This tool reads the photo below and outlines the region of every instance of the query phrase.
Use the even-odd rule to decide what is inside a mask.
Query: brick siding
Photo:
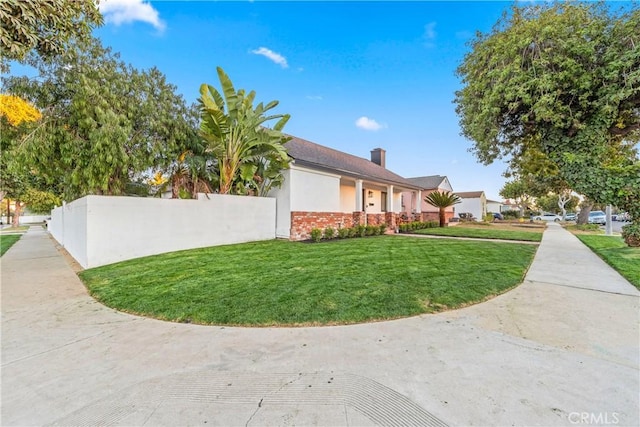
[[[290,240],[302,240],[309,239],[311,230],[315,228],[323,230],[328,227],[336,229],[352,227],[356,225],[365,224],[365,212],[344,213],[336,212],[307,212],[295,211],[291,213],[291,223]],[[374,225],[387,224],[388,230],[394,230],[399,221],[399,215],[391,212],[376,214],[366,214],[366,223],[370,225]]]
[[[310,233],[313,228],[318,228],[322,230],[328,227],[336,229],[353,227],[355,214],[360,212],[349,213],[331,212],[305,212],[295,211],[291,213],[291,227],[290,240],[304,240],[310,238]]]

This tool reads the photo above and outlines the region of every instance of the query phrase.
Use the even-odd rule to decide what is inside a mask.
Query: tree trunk
[[[594,204],[592,201],[583,201],[580,212],[577,218],[577,224],[581,225],[586,224],[588,223],[589,215]]]
[[[562,213],[562,219],[564,220],[566,216],[566,211],[565,206],[567,202],[571,200],[571,195],[566,195],[562,193],[558,195],[558,207],[561,209]]]
[[[15,202],[15,206],[12,225],[14,227],[18,227],[19,225],[19,219],[21,214],[22,206],[21,202],[16,200]]]
[[[440,227],[445,227],[446,223],[446,219],[445,208],[440,207],[439,210],[439,217]]]

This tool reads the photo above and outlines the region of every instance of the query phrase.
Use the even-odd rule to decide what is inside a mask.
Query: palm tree
[[[243,89],[236,91],[230,79],[221,68],[216,67],[222,90],[222,96],[214,87],[205,84],[201,85],[199,99],[201,118],[200,134],[207,143],[207,149],[217,160],[219,175],[219,194],[247,194],[249,188],[262,178],[255,175],[259,168],[256,163],[272,160],[274,164],[282,164],[284,169],[289,166],[289,158],[283,144],[290,138],[283,135],[282,130],[290,117],[288,114],[266,115],[267,112],[278,105],[278,101],[272,101],[264,105],[260,102],[254,109],[255,90],[246,94]],[[278,119],[272,129],[266,127],[266,122]]]
[[[453,193],[445,191],[441,192],[439,191],[435,191],[426,196],[424,200],[431,205],[435,207],[439,208],[439,215],[440,227],[445,227],[446,222],[445,209],[461,202],[461,198]]]

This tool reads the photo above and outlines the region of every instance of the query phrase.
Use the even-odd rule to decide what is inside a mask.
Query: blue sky
[[[107,23],[94,32],[106,45],[121,53],[121,58],[137,68],[158,67],[188,102],[195,102],[202,82],[219,87],[215,68],[219,65],[227,72],[236,87],[257,91],[257,101],[280,100],[277,113],[288,113],[292,116],[284,131],[290,134],[368,159],[370,150],[377,147],[387,149],[387,168],[403,176],[447,175],[456,191],[484,190],[490,199],[500,200],[498,193],[505,180],[501,175],[506,166],[501,162],[487,167],[479,164],[468,150],[472,143],[461,136],[453,100],[455,91],[460,87],[455,71],[468,49],[466,44],[477,31],[488,32],[512,2],[247,2],[102,0],[101,7]]]

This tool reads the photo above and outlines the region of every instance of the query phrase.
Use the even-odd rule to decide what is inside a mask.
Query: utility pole
[[[605,231],[606,235],[612,235],[612,217],[611,212],[612,208],[611,205],[607,205],[606,208],[606,220]]]

